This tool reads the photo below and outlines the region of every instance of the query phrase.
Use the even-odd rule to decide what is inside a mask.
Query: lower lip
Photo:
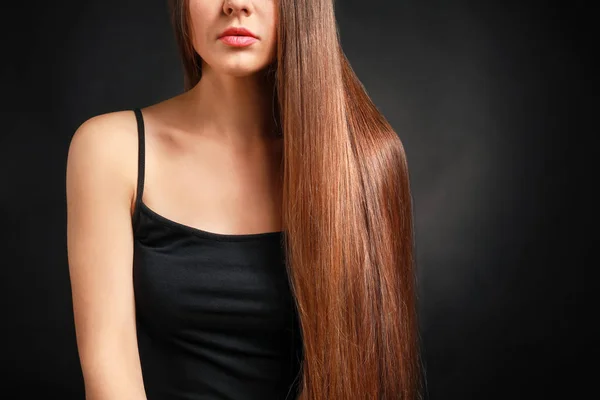
[[[226,44],[233,47],[245,47],[250,45],[256,42],[258,39],[254,37],[250,36],[224,36],[219,39]]]

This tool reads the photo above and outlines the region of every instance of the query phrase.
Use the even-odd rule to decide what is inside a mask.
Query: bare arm
[[[77,343],[84,380],[87,400],[146,400],[143,384],[136,335],[132,274],[133,238],[131,223],[131,208],[133,192],[131,160],[137,154],[136,149],[131,147],[131,129],[135,129],[135,122],[123,112],[95,116],[80,126],[73,136],[69,149],[66,174],[67,212],[67,245]]]

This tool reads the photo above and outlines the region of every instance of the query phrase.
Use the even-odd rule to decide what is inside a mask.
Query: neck
[[[240,77],[219,73],[212,69],[205,63],[203,63],[202,77],[198,83],[180,98],[187,104],[191,119],[196,121],[204,127],[204,131],[230,143],[243,144],[252,143],[274,137],[275,127],[273,96],[273,83],[268,81],[264,71],[248,76]]]

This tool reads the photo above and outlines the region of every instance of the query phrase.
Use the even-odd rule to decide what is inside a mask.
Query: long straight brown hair
[[[290,284],[299,314],[303,347],[299,400],[355,400],[396,399],[411,400],[420,398],[421,379],[414,266],[413,220],[409,178],[404,148],[398,136],[371,100],[350,65],[341,48],[335,17],[333,0],[278,0],[277,57],[273,67],[274,103],[277,121],[283,133],[283,224],[286,260]],[[186,91],[201,79],[201,59],[192,46],[188,0],[169,0],[173,24],[183,63]]]

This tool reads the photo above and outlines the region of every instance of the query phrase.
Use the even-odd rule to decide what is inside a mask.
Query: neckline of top
[[[281,238],[284,232],[282,231],[261,232],[257,233],[237,234],[230,234],[213,232],[194,227],[175,221],[164,216],[153,210],[142,201],[139,201],[140,211],[143,211],[154,219],[168,226],[172,227],[194,234],[194,235],[210,239],[222,241],[236,241],[253,240],[261,238]]]

